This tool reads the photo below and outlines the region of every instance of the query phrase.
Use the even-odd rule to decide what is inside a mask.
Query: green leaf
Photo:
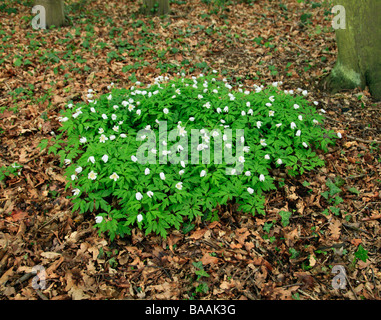
[[[361,244],[358,247],[358,249],[355,253],[355,257],[358,259],[362,260],[365,263],[368,258],[368,251],[364,249],[362,245]]]

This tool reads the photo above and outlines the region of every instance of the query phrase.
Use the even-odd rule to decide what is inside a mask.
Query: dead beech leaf
[[[217,264],[219,260],[218,258],[210,255],[210,253],[205,253],[201,259],[203,265],[213,264]]]
[[[189,236],[191,238],[189,239],[197,240],[203,237],[205,233],[208,230],[206,229],[200,229],[194,232]]]
[[[353,239],[352,238],[351,243],[357,247],[358,245],[362,243],[362,240],[360,239]]]
[[[340,238],[341,232],[341,227],[342,223],[337,219],[333,219],[330,224],[328,228],[330,231],[330,238],[333,240],[337,240]]]

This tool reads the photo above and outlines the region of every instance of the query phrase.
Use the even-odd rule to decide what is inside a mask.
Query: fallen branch
[[[345,135],[349,138],[353,140],[365,143],[372,143],[381,144],[381,141],[375,140],[369,140],[358,138],[355,137],[350,135]]]
[[[364,222],[374,220],[381,219],[381,213],[380,215],[376,215],[369,217],[367,217],[360,220]]]

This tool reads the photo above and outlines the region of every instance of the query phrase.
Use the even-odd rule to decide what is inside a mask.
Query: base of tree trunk
[[[168,14],[170,10],[169,4],[169,0],[143,0],[142,13],[145,15],[158,15],[160,16]]]
[[[364,90],[368,85],[371,96],[377,101],[381,101],[381,81],[377,81],[379,72],[376,70],[366,73],[365,76],[362,75],[353,70],[347,68],[338,62],[337,62],[335,66],[329,75],[322,79],[319,84],[322,89],[329,92],[333,94],[346,90],[352,90],[358,88]]]
[[[336,93],[345,90],[352,90],[359,87],[364,90],[365,86],[363,79],[361,79],[361,75],[354,71],[345,67],[338,62],[333,69],[330,74],[321,81],[320,86],[326,90],[332,93]]]
[[[48,28],[53,25],[57,27],[60,27],[65,25],[64,5],[64,1],[62,0],[35,0],[33,5],[40,5],[44,7],[45,8],[46,18],[46,27]]]

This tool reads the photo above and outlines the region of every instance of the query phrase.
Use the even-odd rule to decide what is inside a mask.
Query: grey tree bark
[[[345,89],[353,89],[359,87],[363,89],[368,85],[371,95],[377,100],[381,100],[381,0],[335,0],[334,5],[342,5],[345,9],[346,19],[346,24],[345,29],[335,29],[338,52],[336,64],[330,75],[323,80],[322,84],[324,88],[334,93],[338,92]]]
[[[165,15],[169,13],[170,8],[169,4],[169,0],[143,0],[143,5],[142,10],[145,15]]]
[[[57,27],[63,26],[65,24],[64,5],[64,1],[62,0],[35,0],[34,5],[40,5],[44,7],[45,8],[46,20],[46,27],[48,28],[53,25]]]

